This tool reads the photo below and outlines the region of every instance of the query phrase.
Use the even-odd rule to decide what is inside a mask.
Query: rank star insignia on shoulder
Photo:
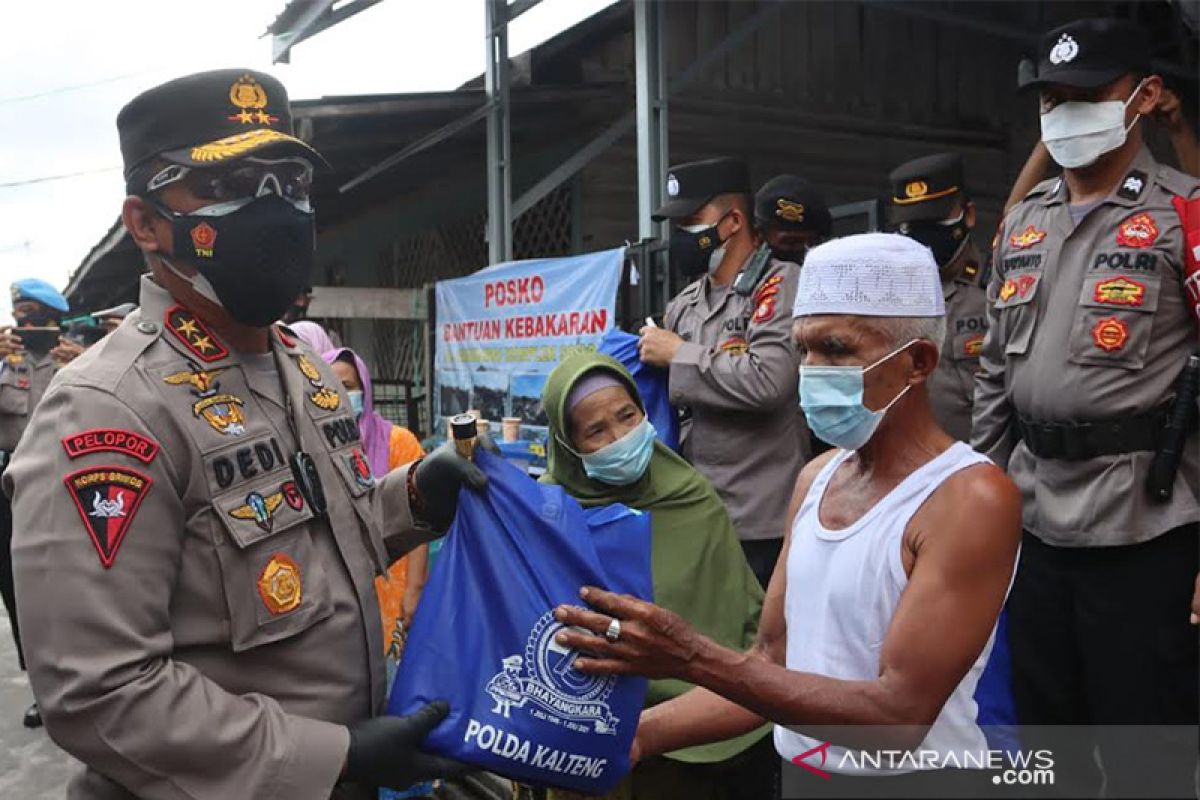
[[[229,355],[229,351],[211,331],[191,312],[182,306],[176,305],[167,310],[165,317],[165,326],[189,353],[205,363],[209,363],[220,360]]]

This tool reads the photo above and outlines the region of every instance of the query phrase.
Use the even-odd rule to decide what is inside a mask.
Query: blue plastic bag
[[[669,374],[667,370],[641,363],[638,353],[639,337],[614,327],[604,336],[597,350],[619,361],[632,375],[645,407],[647,416],[657,432],[659,440],[674,451],[679,451],[679,422],[677,413],[669,400]]]
[[[559,487],[538,484],[501,458],[480,449],[475,461],[490,479],[485,492],[461,491],[458,512],[418,606],[387,708],[390,714],[407,715],[432,700],[446,699],[451,714],[423,742],[422,749],[526,782],[603,795],[630,770],[628,757],[648,684],[643,678],[584,675],[571,667],[578,653],[559,646],[553,637],[563,627],[553,619],[553,609],[560,604],[580,604],[579,587],[593,585],[651,600],[650,516],[616,505],[585,511]]]

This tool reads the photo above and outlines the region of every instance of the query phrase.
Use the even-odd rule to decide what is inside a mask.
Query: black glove
[[[415,713],[405,717],[380,717],[353,724],[349,727],[350,741],[344,774],[346,780],[365,785],[403,790],[421,781],[458,775],[468,771],[469,767],[453,760],[425,754],[417,750],[419,743],[448,715],[449,707],[444,701],[437,701],[427,705]]]
[[[447,442],[421,461],[416,468],[414,480],[421,506],[417,515],[437,531],[447,531],[455,517],[459,490],[464,485],[477,490],[483,489],[488,481],[485,474],[471,461],[459,455],[451,442]]]

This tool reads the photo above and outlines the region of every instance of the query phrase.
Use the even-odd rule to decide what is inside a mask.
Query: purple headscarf
[[[322,354],[334,350],[337,346],[322,327],[317,323],[306,320],[302,320],[287,326],[297,337],[309,345],[313,352]]]
[[[372,385],[369,372],[364,361],[351,349],[343,347],[324,351],[321,356],[327,363],[332,364],[338,360],[346,360],[345,356],[349,358],[357,373],[363,390],[363,412],[358,422],[364,453],[375,476],[384,476],[390,469],[390,442],[392,423],[374,411]]]

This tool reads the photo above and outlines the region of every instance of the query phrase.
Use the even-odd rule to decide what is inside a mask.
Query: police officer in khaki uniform
[[[832,234],[832,218],[823,195],[818,188],[806,180],[795,175],[783,174],[771,178],[756,192],[754,200],[755,227],[776,260],[802,265],[809,250],[827,240]]]
[[[1008,607],[1018,721],[1028,726],[1089,725],[1043,741],[1049,728],[1031,727],[1022,734],[1025,747],[1051,746],[1057,782],[1079,796],[1096,796],[1101,778],[1091,754],[1098,745],[1107,796],[1195,796],[1198,639],[1187,618],[1198,561],[1200,446],[1195,427],[1194,398],[1176,396],[1176,382],[1197,342],[1196,297],[1186,289],[1200,279],[1200,181],[1158,163],[1144,145],[1139,118],[1153,112],[1163,83],[1149,68],[1150,45],[1144,32],[1125,20],[1086,19],[1052,30],[1039,43],[1037,74],[1043,140],[1064,175],[1041,183],[1010,211],[998,236],[989,291],[989,325],[976,386],[973,445],[1007,468],[1024,496],[1024,544]],[[1160,493],[1148,476],[1166,446],[1182,449],[1182,461]],[[1192,425],[1168,439],[1163,425],[1175,402]]]
[[[902,164],[890,173],[891,195],[889,222],[891,229],[916,240],[929,247],[939,267],[946,306],[946,334],[938,367],[929,380],[929,394],[935,418],[947,433],[962,441],[970,441],[975,376],[986,329],[986,271],[972,235],[976,220],[975,206],[965,191],[962,157],[954,152],[919,158]]]
[[[669,368],[670,401],[690,414],[681,430],[684,456],[713,484],[729,511],[751,567],[765,587],[780,552],[790,489],[804,461],[807,437],[798,403],[798,357],[791,339],[791,311],[800,267],[773,259],[754,231],[748,171],[741,159],[719,158],[671,167],[667,179],[668,202],[654,213],[656,219],[671,219],[670,258],[684,275],[698,278],[668,304],[663,328],[643,327],[640,349],[643,362]]]
[[[60,339],[62,315],[69,309],[67,301],[52,285],[40,279],[30,278],[14,282],[10,287],[15,328],[0,333],[0,408],[0,472],[5,468],[27,427],[30,415],[41,399],[58,367],[52,354]],[[11,558],[12,522],[11,506],[7,497],[0,495],[0,593],[9,616],[20,667],[25,670],[25,665],[15,601]],[[41,726],[41,718],[35,702],[24,712],[23,725],[29,728]]]
[[[373,718],[384,706],[384,663],[374,580],[387,563],[449,525],[460,484],[482,486],[482,473],[446,450],[384,476],[370,473],[346,394],[323,360],[273,324],[307,281],[315,244],[309,189],[317,154],[294,136],[284,87],[268,75],[242,69],[195,74],[155,87],[131,101],[117,117],[128,191],[122,221],[151,268],[141,283],[141,309],[59,374],[40,405],[4,479],[14,509],[13,559],[31,681],[52,739],[87,766],[68,791],[71,798],[283,798],[374,797],[373,785],[401,788],[452,766],[414,748],[448,710],[439,702],[407,718]]]

